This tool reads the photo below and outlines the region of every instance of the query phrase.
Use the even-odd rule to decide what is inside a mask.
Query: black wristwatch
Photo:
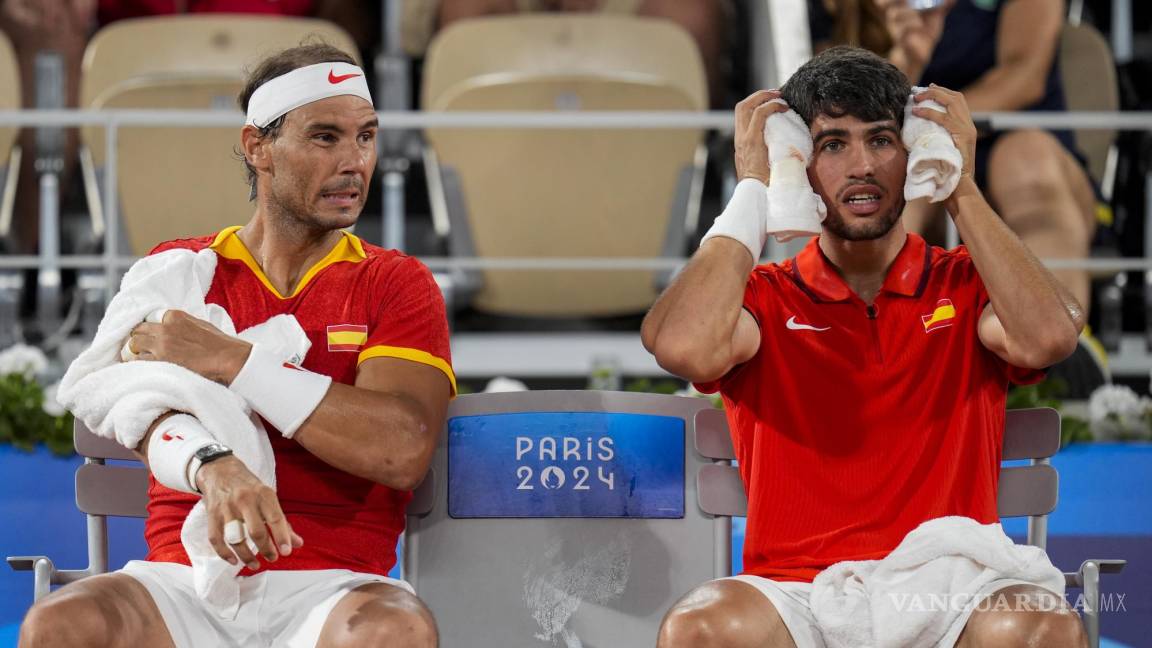
[[[219,443],[211,443],[197,450],[194,454],[195,459],[199,460],[200,466],[216,460],[233,454],[233,450]]]
[[[189,483],[194,491],[198,493],[200,492],[195,480],[200,467],[213,461],[229,456],[233,455],[233,450],[219,443],[213,442],[202,447],[195,452],[189,463],[187,476]]]

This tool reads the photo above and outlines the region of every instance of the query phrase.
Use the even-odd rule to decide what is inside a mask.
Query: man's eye
[[[362,142],[369,142],[374,141],[375,137],[375,132],[365,132],[360,134],[360,138]]]
[[[319,133],[314,136],[314,139],[326,143],[330,143],[335,142],[335,138],[333,135],[326,133]]]
[[[893,141],[890,137],[883,136],[881,137],[877,137],[874,141],[874,145],[881,147],[884,147],[892,145]]]
[[[843,146],[842,142],[836,140],[832,140],[825,143],[821,148],[822,150],[832,152],[836,152],[842,150]]]

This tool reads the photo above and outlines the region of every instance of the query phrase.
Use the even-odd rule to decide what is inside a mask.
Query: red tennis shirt
[[[998,521],[996,497],[1008,383],[1039,382],[1044,372],[1013,367],[981,345],[976,326],[989,297],[965,247],[945,252],[910,233],[871,308],[852,292],[813,239],[795,259],[755,268],[747,283],[743,305],[758,322],[762,341],[755,356],[716,382],[698,385],[701,391],[722,393],[749,505],[744,554],[744,572],[783,581],[810,581],[822,570],[839,561],[880,559],[894,549],[907,533],[926,520],[947,515],[967,516],[985,524]]]
[[[283,296],[273,287],[232,227],[213,236],[162,243],[152,253],[178,248],[197,251],[211,247],[218,255],[217,269],[205,301],[225,308],[239,332],[279,314],[293,314],[312,342],[302,368],[332,377],[335,382],[354,385],[359,364],[373,357],[394,357],[430,365],[444,372],[455,391],[455,378],[450,364],[448,328],[442,296],[429,270],[415,258],[367,244],[347,233],[328,255],[308,271],[291,295]],[[284,512],[294,530],[304,539],[304,546],[262,568],[285,570],[338,568],[385,575],[395,563],[395,548],[411,493],[396,490],[350,474],[326,464],[295,441],[287,439],[265,422],[276,461],[277,494]],[[145,526],[149,560],[190,564],[179,535],[185,518],[199,497],[167,488],[150,478],[148,516]]]

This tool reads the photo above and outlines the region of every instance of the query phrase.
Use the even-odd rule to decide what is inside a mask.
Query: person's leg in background
[[[64,99],[66,107],[76,107],[78,99],[80,64],[90,31],[95,22],[96,0],[6,0],[0,3],[0,29],[11,39],[19,62],[21,81],[22,105],[27,108],[36,107],[36,86],[35,63],[37,52],[50,49],[62,55],[65,76]],[[35,169],[37,154],[35,128],[22,129],[19,139],[23,154],[15,200],[14,233],[21,251],[32,254],[37,249],[39,230],[39,177]],[[77,133],[75,129],[67,129],[64,156],[64,171],[60,185],[65,188],[68,174],[74,168],[76,159]]]
[[[1095,198],[1087,175],[1075,160],[1052,134],[1038,130],[1023,130],[1003,134],[994,144],[989,158],[988,181],[988,199],[1007,224],[1038,258],[1045,259],[1084,259],[1088,257],[1095,226]],[[1087,311],[1090,303],[1090,275],[1083,269],[1052,270],[1053,275],[1067,288]]]

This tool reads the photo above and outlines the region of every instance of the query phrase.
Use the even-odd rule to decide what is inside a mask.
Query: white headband
[[[255,90],[249,101],[246,120],[246,124],[262,128],[288,112],[303,105],[331,97],[346,95],[359,96],[374,106],[362,68],[339,61],[312,65],[297,69],[268,81]]]

